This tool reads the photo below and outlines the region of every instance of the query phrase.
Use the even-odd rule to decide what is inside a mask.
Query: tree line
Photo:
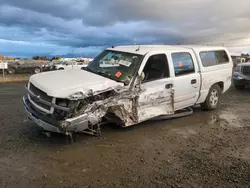
[[[44,60],[42,61],[49,60],[59,60],[60,58],[60,56],[55,56],[52,58],[48,58],[45,56],[35,56],[31,58],[34,60]]]
[[[39,60],[43,61],[48,60],[58,60],[62,57],[58,56],[54,56],[53,58],[48,58],[45,56],[35,56],[31,58],[34,60]],[[0,55],[0,61],[4,61],[9,60],[7,61],[21,60],[21,58],[15,58],[11,56],[8,56],[8,57],[1,54]],[[24,58],[24,60],[27,59],[31,59],[29,58]]]

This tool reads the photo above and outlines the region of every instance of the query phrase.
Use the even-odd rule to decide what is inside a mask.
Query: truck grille
[[[36,87],[31,83],[30,84],[29,90],[33,92],[36,96],[40,96],[40,98],[46,101],[51,103],[53,98],[53,97],[48,96],[46,93]],[[50,110],[51,108],[51,106],[47,106],[46,104],[41,103],[34,99],[35,98],[30,95],[31,100],[39,106],[47,110]]]
[[[242,73],[245,75],[250,76],[250,66],[242,66]]]

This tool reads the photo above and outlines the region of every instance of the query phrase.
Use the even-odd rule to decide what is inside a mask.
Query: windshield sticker
[[[123,74],[120,72],[118,72],[114,75],[118,78]]]
[[[181,67],[183,66],[183,62],[181,60],[179,63],[178,61],[178,66]]]
[[[128,67],[131,65],[131,62],[125,60],[121,60],[117,62],[118,64]]]

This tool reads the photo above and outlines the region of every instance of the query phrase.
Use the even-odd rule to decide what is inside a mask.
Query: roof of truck
[[[120,51],[137,54],[144,55],[149,52],[151,51],[174,50],[183,50],[192,49],[202,51],[214,50],[223,49],[227,49],[224,47],[218,46],[214,46],[190,45],[129,45],[127,46],[116,46],[112,48],[107,48],[110,50]],[[137,50],[138,49],[140,50]]]

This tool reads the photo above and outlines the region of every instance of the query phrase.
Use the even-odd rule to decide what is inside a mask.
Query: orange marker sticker
[[[178,66],[181,67],[183,66],[183,64],[181,60],[179,63],[178,61]]]
[[[118,78],[123,74],[120,72],[118,72],[114,75]]]

